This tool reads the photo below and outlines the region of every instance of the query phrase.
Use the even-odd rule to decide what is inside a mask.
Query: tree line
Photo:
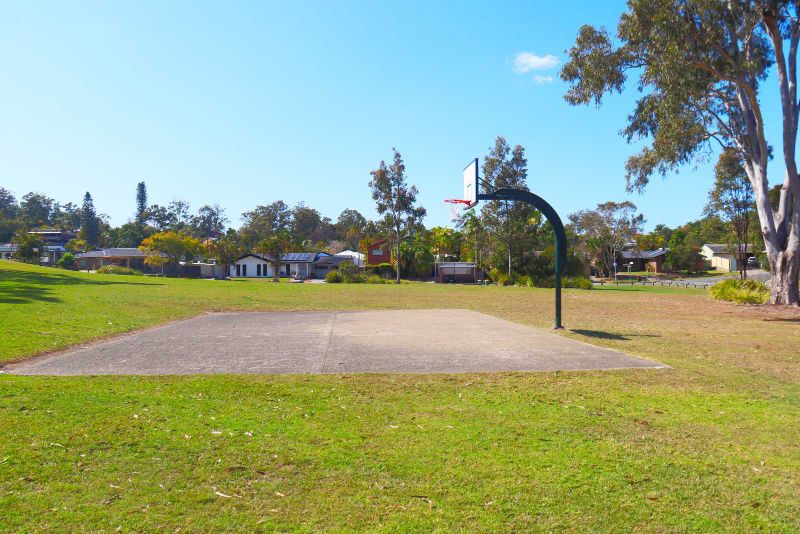
[[[367,182],[380,218],[371,221],[355,209],[344,209],[334,221],[302,202],[292,207],[280,200],[258,206],[242,214],[240,228],[231,228],[224,209],[216,204],[204,204],[194,213],[187,201],[175,200],[166,205],[149,204],[145,182],[137,184],[132,218],[118,227],[111,226],[106,215],[96,213],[91,195],[87,192],[81,205],[61,204],[40,193],[28,193],[18,202],[5,188],[0,190],[0,241],[11,239],[31,251],[36,245],[27,230],[45,227],[79,231],[76,239],[67,246],[74,254],[100,247],[141,247],[150,266],[176,265],[181,259],[208,258],[227,266],[244,252],[256,252],[275,258],[288,251],[324,251],[335,254],[346,249],[365,252],[367,244],[385,237],[391,246],[396,277],[430,277],[435,261],[473,261],[499,283],[514,283],[524,279],[540,285],[551,285],[555,259],[553,229],[535,208],[523,203],[492,201],[461,213],[452,226],[427,228],[423,223],[427,211],[417,203],[417,188],[409,183],[402,155],[394,149],[390,163],[381,160]],[[749,232],[754,216],[752,193],[739,191],[747,181],[741,166],[725,152],[717,166],[717,177],[705,218],[674,229],[659,224],[650,234],[641,232],[645,220],[632,202],[609,202],[570,215],[566,229],[569,243],[566,276],[585,275],[593,265],[599,274],[610,275],[619,253],[633,242],[638,249],[670,248],[666,264],[674,270],[691,271],[701,265],[700,246],[707,242],[733,243],[738,239],[758,240],[756,232]],[[482,176],[488,187],[529,189],[528,165],[524,147],[510,144],[501,135],[483,158]],[[740,217],[743,209],[749,224],[742,228]]]

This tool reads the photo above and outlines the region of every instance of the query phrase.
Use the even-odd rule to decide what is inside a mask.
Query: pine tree
[[[83,204],[81,212],[81,237],[91,249],[97,247],[99,240],[99,221],[97,217],[92,198],[89,192],[86,192],[83,200]]]
[[[144,225],[146,219],[147,201],[147,192],[145,182],[142,181],[137,184],[136,203],[136,222],[140,225]]]

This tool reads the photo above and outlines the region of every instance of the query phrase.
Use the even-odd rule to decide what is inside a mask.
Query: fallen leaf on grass
[[[240,498],[241,496],[236,494],[230,495],[225,494],[219,491],[218,491],[216,487],[211,487],[214,491],[215,495],[216,495],[223,498],[234,498],[232,497]]]

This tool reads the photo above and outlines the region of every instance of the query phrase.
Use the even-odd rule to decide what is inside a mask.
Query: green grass
[[[592,291],[564,290],[566,336],[659,360],[673,367],[667,370],[439,375],[248,376],[47,378],[0,375],[0,531],[71,530],[206,530],[510,531],[551,530],[596,531],[798,531],[800,518],[800,313],[711,301],[706,291],[619,287]],[[553,290],[420,284],[392,285],[327,285],[171,280],[71,273],[0,262],[0,337],[5,361],[89,339],[208,311],[227,309],[352,309],[409,307],[468,308],[534,326],[550,326]]]

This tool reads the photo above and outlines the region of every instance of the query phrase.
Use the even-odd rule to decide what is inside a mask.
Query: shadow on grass
[[[645,334],[617,334],[609,332],[581,329],[570,329],[570,332],[583,336],[597,339],[616,340],[630,340],[631,337],[660,337],[659,335]]]
[[[36,301],[53,303],[62,301],[62,299],[52,295],[52,286],[62,285],[69,286],[148,285],[163,285],[159,283],[122,280],[98,280],[57,272],[48,273],[1,270],[0,275],[0,304],[22,304]]]
[[[800,317],[795,317],[797,318],[770,318],[764,319],[764,321],[771,322],[784,322],[791,323],[800,324]]]

